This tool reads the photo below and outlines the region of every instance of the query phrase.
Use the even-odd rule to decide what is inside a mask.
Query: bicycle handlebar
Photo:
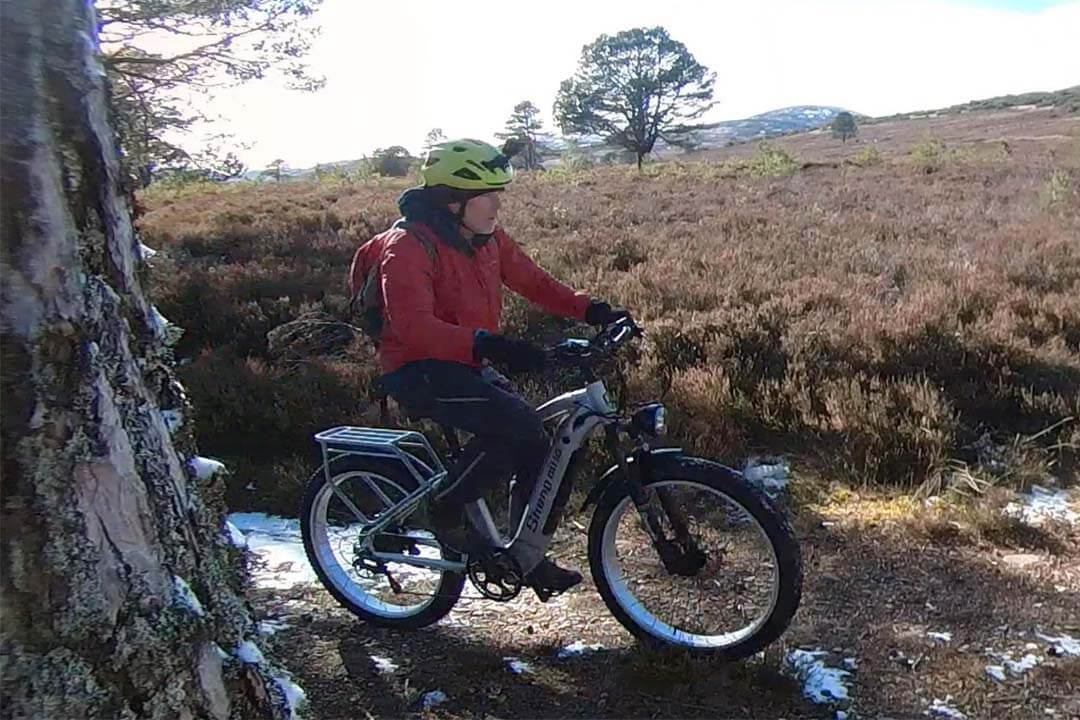
[[[568,338],[547,349],[549,359],[559,364],[574,366],[584,366],[593,364],[608,356],[615,350],[630,341],[643,335],[643,330],[630,317],[626,316],[600,329],[592,339]]]

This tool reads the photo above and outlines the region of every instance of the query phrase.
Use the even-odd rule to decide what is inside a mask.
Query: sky
[[[403,145],[418,154],[428,131],[439,126],[448,135],[494,140],[516,103],[528,99],[540,108],[546,127],[553,129],[551,110],[560,81],[573,75],[582,47],[600,36],[639,26],[662,25],[702,63],[716,72],[715,107],[704,121],[729,120],[792,105],[831,105],[870,115],[931,109],[1003,94],[1059,89],[1080,83],[1080,0],[1053,2],[1042,0],[908,0],[759,0],[755,2],[668,0],[549,0],[528,4],[491,0],[456,2],[424,0],[326,0],[314,19],[323,31],[308,59],[314,71],[327,77],[325,88],[312,94],[289,90],[274,76],[221,93],[208,110],[221,118],[213,131],[227,131],[249,146],[238,154],[253,169],[281,157],[291,168],[359,158],[382,146]]]

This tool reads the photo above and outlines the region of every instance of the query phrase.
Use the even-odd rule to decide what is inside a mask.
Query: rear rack
[[[424,435],[416,431],[393,429],[341,426],[317,433],[313,438],[320,444],[323,456],[323,463],[327,481],[330,481],[330,463],[341,456],[353,455],[386,458],[400,461],[422,486],[437,483],[446,476],[446,468]]]

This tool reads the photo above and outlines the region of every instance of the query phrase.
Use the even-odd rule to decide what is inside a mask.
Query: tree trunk
[[[183,389],[174,378],[166,325],[143,291],[139,254],[105,103],[104,74],[98,64],[93,6],[88,0],[2,0],[2,90],[0,320],[2,411],[0,535],[0,716],[15,718],[190,718],[269,717],[285,715],[284,693],[295,688],[253,651],[234,653],[254,628],[242,592],[243,557],[224,537],[221,477],[200,478],[186,462],[195,450],[185,423],[169,428],[185,407]]]

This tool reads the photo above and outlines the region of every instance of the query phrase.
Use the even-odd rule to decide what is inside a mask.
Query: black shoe
[[[563,593],[577,585],[583,580],[582,576],[579,572],[562,568],[557,565],[550,559],[546,557],[526,575],[526,581],[536,592],[542,601],[546,601],[549,597]]]

